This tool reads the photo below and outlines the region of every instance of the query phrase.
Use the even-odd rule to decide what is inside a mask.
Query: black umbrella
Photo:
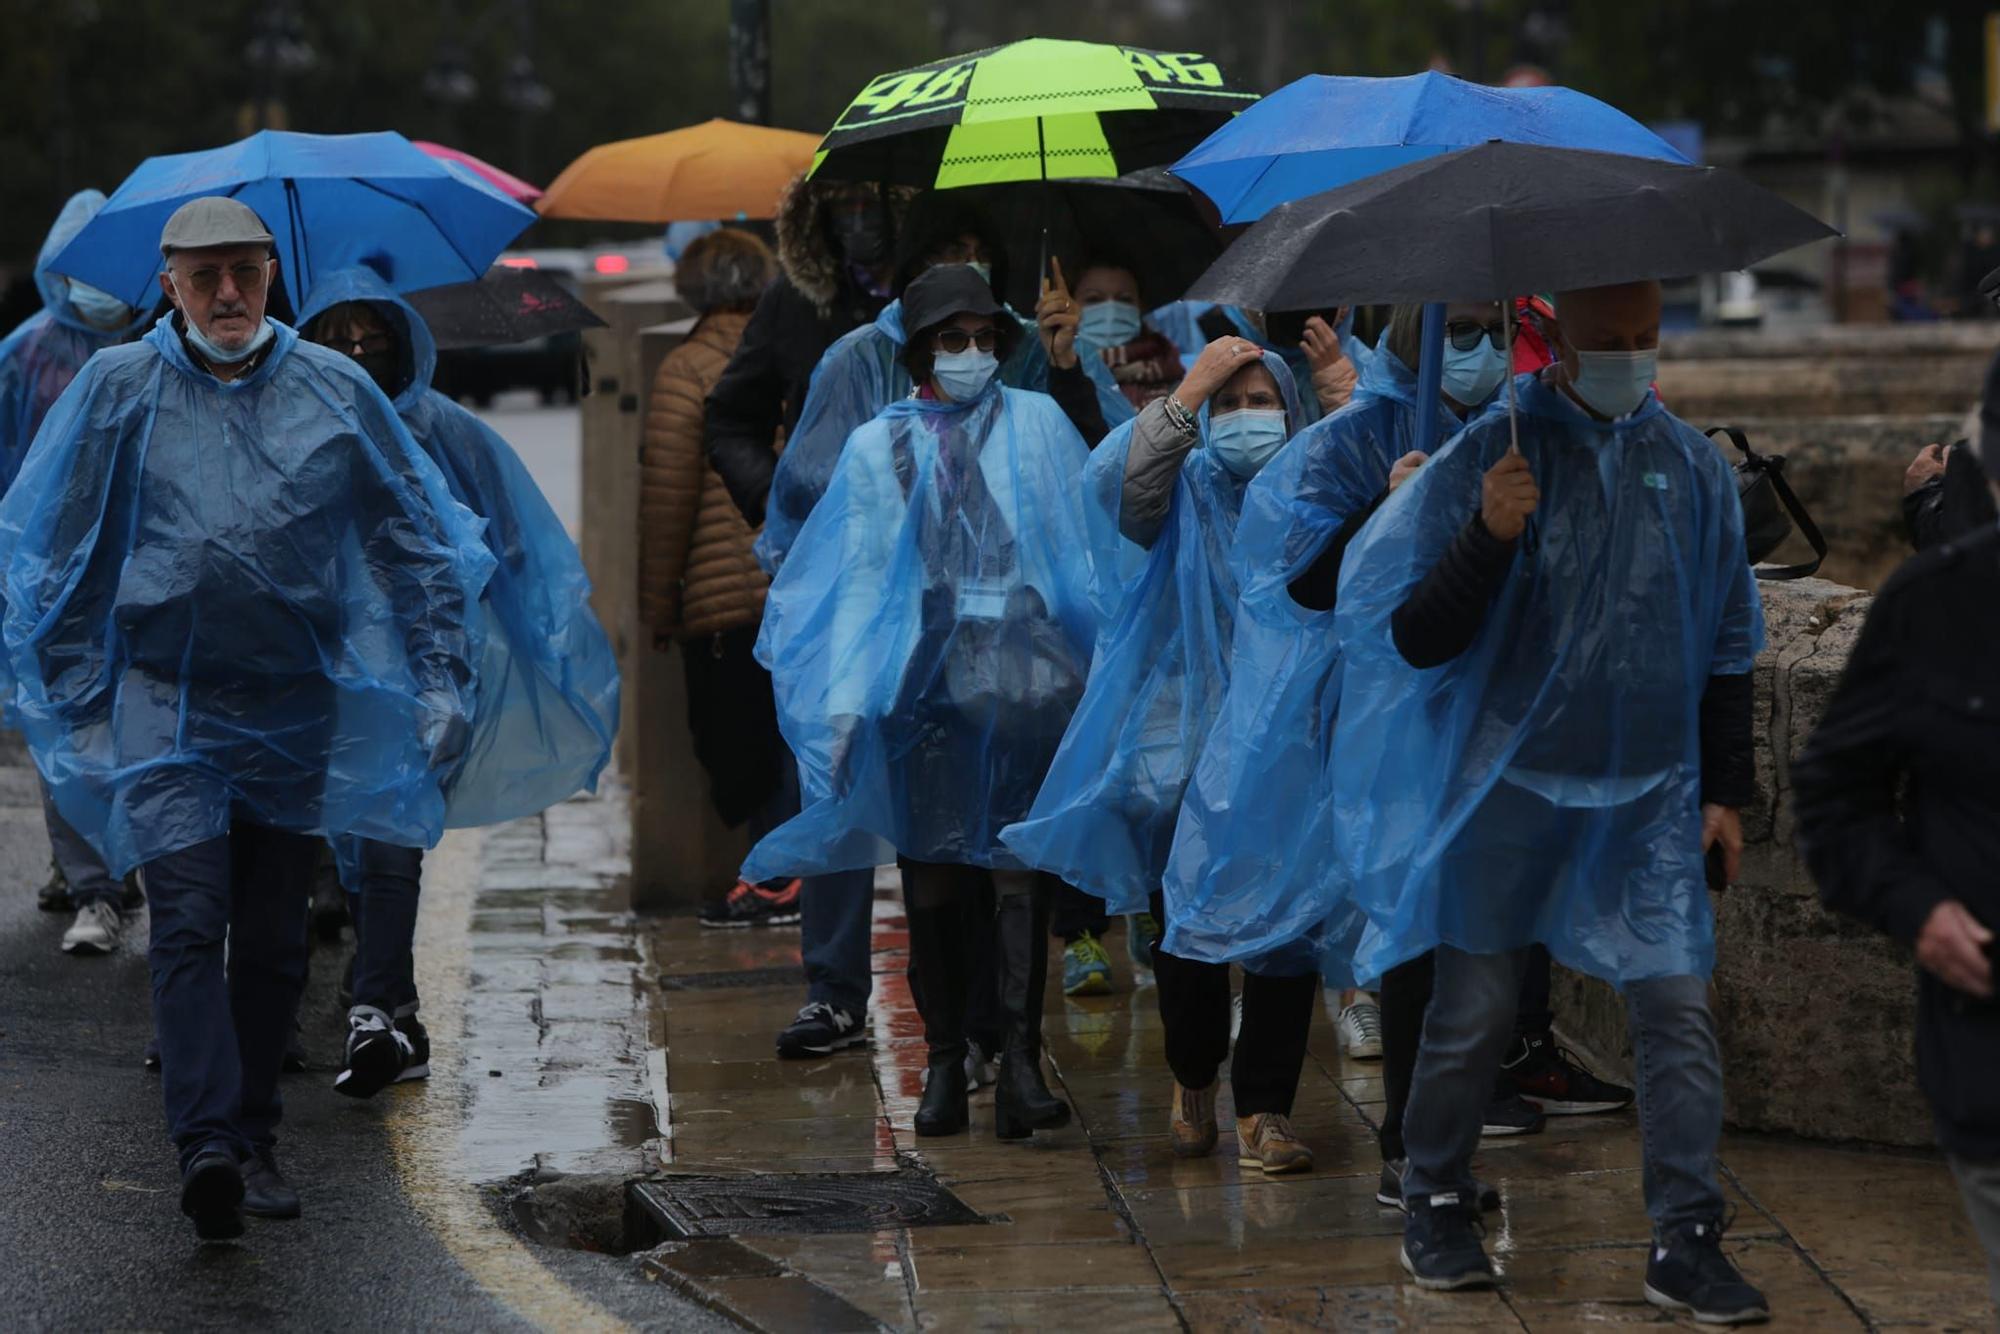
[[[903,225],[906,236],[923,236],[939,222],[968,210],[984,217],[1005,251],[1005,262],[995,266],[996,294],[1022,313],[1034,311],[1048,256],[1059,258],[1072,285],[1078,277],[1077,266],[1088,258],[1113,261],[1131,269],[1140,284],[1142,303],[1148,310],[1178,299],[1224,251],[1219,234],[1204,221],[1196,196],[1179,180],[1157,167],[1107,179],[1075,179],[926,191],[913,200]]]
[[[1422,160],[1274,208],[1240,237],[1190,290],[1188,297],[1266,309],[1359,304],[1503,299],[1523,294],[1742,269],[1773,254],[1838,234],[1810,215],[1730,171],[1620,155],[1495,142]]]
[[[440,351],[511,344],[534,338],[601,327],[606,324],[549,273],[540,270],[497,267],[475,282],[442,286],[411,293],[406,298],[430,328]]]

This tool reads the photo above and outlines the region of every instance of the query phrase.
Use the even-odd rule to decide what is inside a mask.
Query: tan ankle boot
[[[1218,1128],[1215,1108],[1216,1086],[1214,1082],[1204,1089],[1188,1089],[1175,1081],[1170,1129],[1173,1151],[1176,1156],[1189,1158],[1206,1156],[1215,1149],[1218,1139]]]

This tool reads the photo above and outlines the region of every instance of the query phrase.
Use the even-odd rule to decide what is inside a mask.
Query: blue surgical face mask
[[[187,313],[184,295],[181,306],[183,323],[187,340],[210,365],[232,365],[243,361],[254,355],[270,342],[274,335],[274,330],[268,318],[261,319],[255,334],[239,349],[231,350],[222,348],[206,336]],[[178,296],[177,283],[175,289]]]
[[[1238,478],[1251,479],[1282,448],[1288,437],[1286,414],[1283,409],[1241,409],[1229,413],[1211,416],[1208,425],[1207,442],[1225,468]]]
[[[1578,369],[1569,386],[1575,395],[1601,416],[1614,419],[1629,415],[1644,402],[1657,375],[1657,349],[1630,351],[1577,351]]]
[[[135,313],[130,306],[98,288],[70,279],[68,283],[68,295],[71,306],[84,322],[101,331],[109,332],[122,328],[133,320]]]
[[[1122,346],[1137,339],[1142,329],[1142,316],[1136,305],[1120,300],[1105,300],[1083,306],[1079,317],[1078,340],[1102,348]]]
[[[1471,351],[1460,351],[1447,343],[1444,350],[1441,385],[1442,391],[1461,406],[1472,407],[1482,403],[1500,383],[1507,371],[1508,361],[1506,354],[1493,346],[1490,338],[1483,337]]]
[[[938,386],[953,402],[964,402],[976,397],[985,387],[998,368],[996,353],[969,348],[959,353],[937,352],[933,359],[933,376]]]

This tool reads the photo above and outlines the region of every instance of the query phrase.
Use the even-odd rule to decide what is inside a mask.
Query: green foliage
[[[66,192],[90,184],[109,190],[144,156],[222,144],[253,127],[263,98],[277,101],[290,128],[330,132],[386,128],[451,143],[543,183],[590,145],[728,114],[727,0],[347,0],[299,5],[313,66],[280,82],[245,54],[267,0],[0,0],[0,168],[8,206],[0,212],[0,263],[27,264]],[[1273,0],[773,0],[774,119],[803,130],[827,126],[870,74],[1022,36],[1057,35],[1208,52],[1250,85],[1272,87],[1310,71],[1392,75],[1420,70],[1442,56],[1457,71],[1497,79],[1516,62],[1542,63],[1557,80],[1606,98],[1641,118],[1692,116],[1717,134],[1780,122],[1817,128],[1827,108],[1858,83],[1894,93],[1907,89],[1932,14],[1949,22],[1947,76],[1971,144],[1982,144],[1973,113],[1981,91],[1979,7],[1924,0],[1889,8],[1884,0],[1824,0],[1811,6],[1758,0],[1484,0]],[[503,78],[519,47],[524,12],[531,24],[534,73],[554,98],[547,113],[526,116],[503,103]],[[425,80],[447,35],[455,34],[478,90],[468,102],[446,107],[426,95]]]

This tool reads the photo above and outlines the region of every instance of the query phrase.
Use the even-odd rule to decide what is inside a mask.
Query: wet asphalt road
[[[305,1218],[294,1222],[249,1221],[250,1230],[238,1245],[200,1247],[178,1209],[174,1158],[165,1134],[158,1080],[142,1068],[141,1054],[150,1030],[142,918],[129,923],[129,947],[110,957],[77,960],[57,950],[66,918],[36,911],[32,897],[47,861],[38,808],[24,803],[0,808],[0,1194],[0,1326],[32,1329],[237,1327],[522,1329],[508,1310],[485,1295],[426,1231],[395,1176],[382,1127],[387,1104],[339,1098],[329,1087],[337,1034],[332,981],[342,955],[317,948],[306,1027],[314,1072],[288,1077],[279,1160],[304,1196]],[[0,771],[1,795],[22,801],[25,774]]]
[[[287,1078],[279,1160],[303,1196],[304,1218],[286,1222],[250,1219],[241,1243],[202,1246],[178,1210],[175,1159],[165,1133],[158,1080],[141,1066],[150,1027],[143,916],[128,919],[127,945],[114,956],[77,960],[57,949],[67,917],[36,911],[32,895],[45,877],[47,846],[28,771],[0,763],[0,1329],[515,1330],[533,1328],[481,1285],[434,1232],[409,1192],[424,1183],[392,1154],[388,1124],[398,1100],[421,1117],[451,1117],[453,1090],[439,1084],[406,1086],[364,1103],[335,1095],[330,1086],[342,1028],[333,987],[347,947],[316,946],[304,1018],[305,1044],[314,1070]],[[605,1314],[609,1328],[716,1329],[720,1322],[639,1275],[633,1259],[537,1249],[525,1281],[568,1286]]]

